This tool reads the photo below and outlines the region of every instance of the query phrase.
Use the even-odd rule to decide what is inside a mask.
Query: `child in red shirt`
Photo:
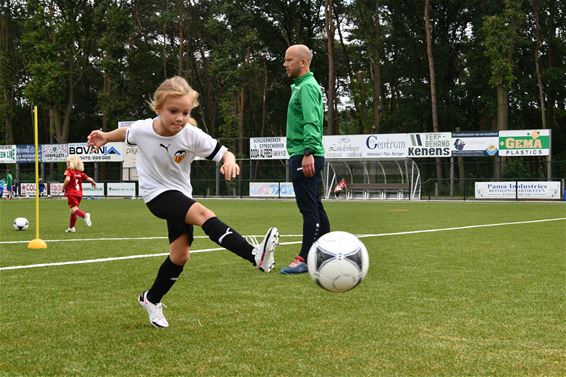
[[[84,173],[84,164],[78,155],[70,155],[67,159],[67,168],[64,174],[65,178],[63,185],[63,189],[70,208],[70,223],[69,228],[64,232],[75,232],[75,225],[78,216],[84,219],[87,226],[91,226],[92,224],[90,214],[84,212],[78,207],[82,199],[82,181],[86,181],[90,182],[93,188],[97,187],[95,181],[90,177]]]

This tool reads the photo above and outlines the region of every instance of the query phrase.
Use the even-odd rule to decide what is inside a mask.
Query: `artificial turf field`
[[[47,242],[47,250],[27,250],[27,241],[35,237],[35,200],[1,201],[0,207],[0,376],[566,376],[566,202],[455,202],[325,201],[333,230],[343,230],[359,235],[370,253],[370,268],[366,280],[354,290],[341,294],[325,292],[313,283],[308,275],[283,276],[278,269],[290,262],[298,250],[302,225],[294,201],[201,200],[223,220],[242,234],[262,237],[268,226],[278,226],[282,241],[276,252],[277,269],[270,274],[260,273],[245,261],[211,243],[198,228],[190,262],[171,292],[164,299],[169,329],[154,329],[149,325],[145,311],[136,303],[137,294],[150,286],[167,250],[166,225],[151,215],[141,200],[84,200],[80,207],[91,213],[94,225],[88,229],[79,218],[76,233],[63,233],[68,225],[68,207],[65,200],[40,200],[40,238]],[[12,219],[21,216],[30,219],[30,229],[22,233],[12,230]]]

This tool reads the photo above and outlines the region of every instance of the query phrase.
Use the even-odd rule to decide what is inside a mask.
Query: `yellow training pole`
[[[36,212],[36,238],[28,243],[28,249],[43,249],[47,248],[47,244],[42,240],[39,237],[39,197],[38,178],[39,174],[38,167],[38,119],[37,106],[34,106],[34,131],[35,153],[35,179],[36,187],[35,194],[36,206],[35,204]]]

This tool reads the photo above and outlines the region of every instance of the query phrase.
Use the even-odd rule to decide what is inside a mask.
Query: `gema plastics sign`
[[[546,156],[550,155],[550,130],[546,129],[540,129],[538,130],[523,130],[499,131],[499,156]]]

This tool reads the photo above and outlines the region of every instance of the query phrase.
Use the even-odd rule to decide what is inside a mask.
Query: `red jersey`
[[[67,196],[77,196],[82,197],[82,181],[90,178],[83,172],[78,170],[66,169],[65,174],[64,172],[65,177],[70,177],[70,181],[66,187],[66,192]]]

